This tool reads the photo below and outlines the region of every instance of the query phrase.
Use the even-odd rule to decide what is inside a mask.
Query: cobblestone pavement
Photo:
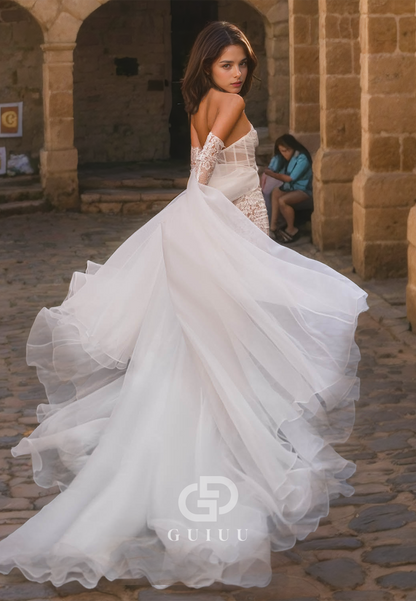
[[[196,591],[180,584],[162,592],[152,588],[145,579],[108,581],[103,577],[94,591],[85,589],[76,581],[57,588],[49,582],[41,584],[28,581],[16,567],[9,575],[0,575],[0,601],[63,599],[67,601],[146,600],[168,594],[176,600],[203,596],[208,600],[263,601],[351,601],[416,600],[416,387],[415,366],[416,334],[409,332],[404,309],[405,280],[363,283],[351,270],[350,258],[335,252],[322,254],[315,250],[306,237],[294,245],[299,252],[330,264],[368,290],[370,311],[360,316],[357,338],[362,355],[359,371],[362,395],[358,405],[355,430],[349,441],[337,448],[344,456],[356,462],[358,469],[351,481],[356,490],[354,497],[335,499],[328,517],[322,520],[316,532],[287,552],[272,554],[274,575],[269,587],[246,589],[218,584]],[[0,432],[0,537],[7,536],[58,494],[57,487],[46,491],[33,483],[30,457],[12,458],[10,448],[37,426],[36,406],[44,400],[43,388],[37,380],[34,368],[29,368],[25,361],[25,346],[30,326],[41,307],[61,304],[74,270],[84,270],[87,258],[101,263],[134,231],[146,221],[145,217],[116,217],[107,215],[49,214],[8,217],[1,222],[0,238],[2,246],[0,289],[0,402],[2,410]]]

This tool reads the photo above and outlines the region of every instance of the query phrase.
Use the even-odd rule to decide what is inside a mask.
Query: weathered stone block
[[[45,143],[46,149],[62,150],[73,147],[74,137],[74,123],[72,118],[68,119],[61,118],[59,119],[49,119],[46,129]]]
[[[326,104],[327,108],[336,109],[354,109],[359,110],[361,97],[360,78],[356,75],[341,76],[335,75],[331,75],[326,78],[325,84]]]
[[[416,199],[416,174],[393,173],[387,174],[378,174],[370,173],[366,170],[362,170],[354,179],[353,186],[354,201],[364,207],[408,207],[408,209],[413,205]]]
[[[359,11],[359,0],[326,0],[326,9],[328,13],[336,14],[340,15],[351,14],[357,14]]]
[[[77,170],[78,160],[78,153],[77,149],[73,148],[72,149],[60,150],[42,150],[40,155],[42,172],[45,173],[63,173]]]
[[[391,96],[375,96],[368,98],[368,131],[371,133],[379,133],[383,132],[396,134],[405,133],[414,133],[416,125],[416,102],[409,102],[409,97]]]
[[[40,2],[38,1],[31,6],[30,9],[31,14],[46,28],[50,27],[57,17],[59,9],[59,4],[58,0],[52,0],[48,2]]]
[[[399,19],[399,50],[402,52],[414,54],[416,50],[415,38],[416,24],[416,19],[413,15],[412,17],[403,17]]]
[[[347,217],[339,216],[335,218],[328,218],[319,214],[318,211],[314,211],[311,218],[312,230],[312,239],[314,244],[322,251],[338,249],[344,249],[349,252],[351,245],[352,221],[352,217]]]
[[[363,240],[355,231],[352,236],[352,257],[353,265],[359,275],[365,280],[375,278],[405,277],[407,270],[407,242],[403,241],[385,241],[371,242]]]
[[[326,40],[333,40],[333,39],[337,40],[341,37],[340,30],[340,18],[338,15],[328,14],[322,14],[322,25],[325,35]]]
[[[318,15],[314,17],[311,17],[310,21],[311,31],[310,38],[312,46],[313,45],[318,45],[319,43],[319,15]]]
[[[101,213],[108,214],[117,214],[121,213],[123,205],[123,203],[119,202],[113,202],[111,203],[107,202],[103,202],[105,203],[100,203],[98,206]]]
[[[326,67],[326,73],[329,75],[334,74],[349,74],[353,72],[352,51],[352,46],[350,41],[335,40],[328,40],[325,46],[325,50],[322,59]]]
[[[294,15],[290,22],[292,36],[291,37],[291,43],[296,44],[305,45],[310,44],[310,19],[307,17],[298,15]]]
[[[319,132],[320,126],[320,108],[318,104],[300,104],[292,106],[292,119],[293,129],[297,132]]]
[[[72,64],[65,66],[61,64],[48,64],[44,71],[44,77],[50,92],[72,92],[73,86]]]
[[[359,76],[360,76],[361,72],[361,47],[360,42],[357,40],[352,43],[353,65],[353,73]]]
[[[363,40],[367,40],[367,44],[364,43],[364,52],[373,53],[393,53],[396,49],[398,36],[396,19],[393,17],[382,16],[384,17],[374,16],[369,16],[367,23],[367,34]]]
[[[257,5],[259,10],[265,15],[270,23],[279,23],[283,21],[287,21],[288,17],[288,2],[280,2],[276,3],[275,0],[260,0]],[[267,3],[267,7],[264,5]]]
[[[354,231],[362,238],[367,241],[406,241],[407,222],[409,211],[408,207],[382,208],[364,208],[357,203],[353,203],[353,219]]]
[[[301,46],[298,46],[293,49],[293,68],[295,73],[302,74],[319,74],[319,49],[314,47],[309,46],[305,47]]]
[[[59,92],[55,93],[49,94],[46,104],[46,117],[53,118],[73,118],[73,96],[71,92]]]
[[[408,218],[407,229],[407,238],[410,244],[416,249],[416,205],[410,209]],[[415,265],[415,273],[413,274],[416,278],[416,262]],[[416,285],[416,279],[415,282]]]
[[[367,71],[368,77],[366,84],[366,92],[376,95],[413,93],[416,88],[416,69],[414,56],[398,53],[393,55],[372,55],[367,57],[368,63]]]
[[[407,317],[412,327],[412,331],[416,333],[416,285],[409,283],[406,288],[406,299]]]
[[[398,15],[403,14],[413,14],[415,8],[413,0],[366,0],[363,9],[367,8],[368,13],[373,14],[386,14],[390,13]]]
[[[352,216],[353,195],[352,194],[352,182],[348,183],[329,183],[323,184],[319,181],[314,189],[315,206],[318,208],[319,213],[327,218],[336,219],[344,219]],[[349,235],[353,232],[349,231]]]
[[[416,287],[416,247],[412,242],[409,243],[408,250],[408,282],[411,286]],[[411,239],[416,240],[416,231]]]
[[[33,7],[36,1],[37,0],[16,0],[17,3],[23,7],[29,10]]]
[[[359,172],[361,164],[361,153],[360,149],[352,150],[324,150],[320,148],[315,155],[313,168],[314,174],[314,178],[326,182],[352,182],[355,175]]]
[[[346,148],[359,148],[361,144],[361,129],[360,112],[352,110],[328,110],[326,113],[326,120],[324,132],[324,142],[326,147],[337,149]]]
[[[416,136],[409,136],[402,139],[402,170],[405,171],[410,172],[416,169]]]
[[[349,40],[353,39],[352,32],[351,24],[351,20],[350,16],[344,16],[340,18],[339,24],[340,34],[340,38],[347,40]]]
[[[306,104],[319,104],[319,75],[293,75],[292,82],[293,96],[293,100],[295,103]]]
[[[63,0],[62,5],[60,9],[70,14],[77,19],[82,21],[86,19],[91,13],[101,6],[102,3],[97,0]]]
[[[42,174],[42,183],[45,193],[45,197],[52,205],[60,210],[74,209],[78,209],[80,205],[80,201],[78,189],[78,177],[76,172],[69,173],[49,174],[51,173]]]
[[[292,0],[293,12],[294,14],[303,15],[308,15],[312,16],[318,14],[318,0]]]
[[[77,36],[79,29],[82,24],[82,21],[65,12],[61,12],[48,30],[45,36],[46,41],[51,42],[76,42]],[[41,3],[37,2],[36,6]]]
[[[400,140],[398,137],[388,136],[365,136],[363,142],[363,154],[368,159],[365,164],[371,171],[378,172],[400,171],[401,161]]]

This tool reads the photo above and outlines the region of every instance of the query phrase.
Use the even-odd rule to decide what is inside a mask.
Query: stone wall
[[[290,131],[298,139],[313,153],[317,150],[320,144],[320,139],[319,68],[319,5],[318,0],[290,0],[289,5],[290,60],[291,83],[290,90]]]
[[[262,15],[252,7],[241,0],[220,0],[218,3],[218,20],[228,21],[236,25],[242,29],[247,36],[259,61],[255,74],[259,80],[254,78],[251,90],[245,99],[246,103],[246,112],[248,119],[252,122],[255,127],[264,127],[268,125],[267,119],[268,85],[267,60],[265,46],[265,29]]]
[[[155,3],[143,0],[134,1],[112,0],[91,14],[82,25],[77,38],[77,46],[74,52],[74,94],[75,144],[78,149],[80,163],[163,159],[169,157],[169,117],[171,106],[171,87],[165,85],[165,81],[170,82],[171,57],[170,38],[170,0],[161,0]],[[138,76],[116,75],[115,58],[136,58],[139,65]],[[158,84],[162,89],[152,90]]]
[[[258,2],[259,6],[264,4],[267,17],[265,22],[266,36],[266,47],[268,74],[268,86],[269,98],[267,111],[269,135],[272,141],[289,130],[290,112],[290,78],[289,55],[289,30],[288,19],[289,13],[287,0],[263,0]]]
[[[314,161],[314,211],[312,217],[313,242],[322,250],[344,248],[348,251],[351,247],[353,194],[352,193],[352,180],[360,168],[361,121],[360,116],[360,85],[359,0],[319,0],[320,36],[319,50],[320,64],[320,128],[321,144]]]
[[[415,0],[361,0],[361,29],[362,51],[361,59],[362,117],[362,167],[354,182],[354,212],[353,263],[358,273],[364,278],[402,276],[407,273],[407,222],[410,209],[416,201],[416,72],[415,49]]]
[[[0,0],[0,103],[18,102],[23,101],[23,136],[16,138],[0,138],[0,146],[5,147],[8,154],[12,153],[25,153],[32,157],[35,166],[38,162],[40,150],[43,144],[43,112],[42,89],[42,52],[40,46],[44,40],[41,29],[29,12],[22,8],[15,2]]]

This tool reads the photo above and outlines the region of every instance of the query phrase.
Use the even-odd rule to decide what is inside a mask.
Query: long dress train
[[[346,481],[356,469],[330,446],[348,439],[354,420],[354,403],[359,397],[359,380],[356,375],[360,354],[354,338],[358,315],[367,309],[366,293],[347,278],[318,261],[308,259],[269,238],[254,153],[258,140],[254,129],[227,149],[212,135],[198,152],[187,186],[171,203],[125,241],[102,266],[88,261],[86,273],[74,273],[67,297],[60,307],[42,308],[32,327],[27,346],[27,362],[37,367],[38,377],[45,387],[48,402],[37,406],[38,427],[10,450],[14,457],[31,453],[35,483],[42,487],[60,486],[60,494],[0,543],[0,572],[7,573],[16,565],[28,579],[60,586],[73,579],[92,589],[100,578],[147,578],[154,588],[164,588],[178,581],[196,589],[217,581],[244,587],[265,586],[271,581],[270,552],[288,549],[317,528],[321,517],[328,514],[330,500],[341,494],[349,496],[354,490]]]

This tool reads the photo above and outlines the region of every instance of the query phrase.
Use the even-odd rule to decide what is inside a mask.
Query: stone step
[[[39,175],[17,175],[12,177],[10,176],[0,176],[0,190],[3,187],[25,186],[29,186],[33,184],[37,184],[41,181]]]
[[[14,203],[18,201],[23,201],[40,200],[43,196],[43,190],[40,183],[33,183],[25,185],[20,184],[8,185],[0,185],[0,204],[7,203]]]
[[[183,191],[185,187],[181,189],[177,188],[123,188],[90,190],[81,194],[81,212],[86,213],[138,214],[147,213],[157,213],[170,203],[170,201]]]
[[[186,188],[188,179],[187,177],[170,178],[148,177],[141,177],[132,175],[131,177],[120,178],[109,175],[110,176],[101,176],[80,178],[80,188],[81,192],[106,188],[113,189],[135,188],[140,189],[175,189],[182,190]]]
[[[0,218],[9,216],[14,215],[27,214],[39,212],[45,212],[49,210],[48,202],[44,199],[39,199],[37,200],[22,200],[14,202],[0,203]]]

